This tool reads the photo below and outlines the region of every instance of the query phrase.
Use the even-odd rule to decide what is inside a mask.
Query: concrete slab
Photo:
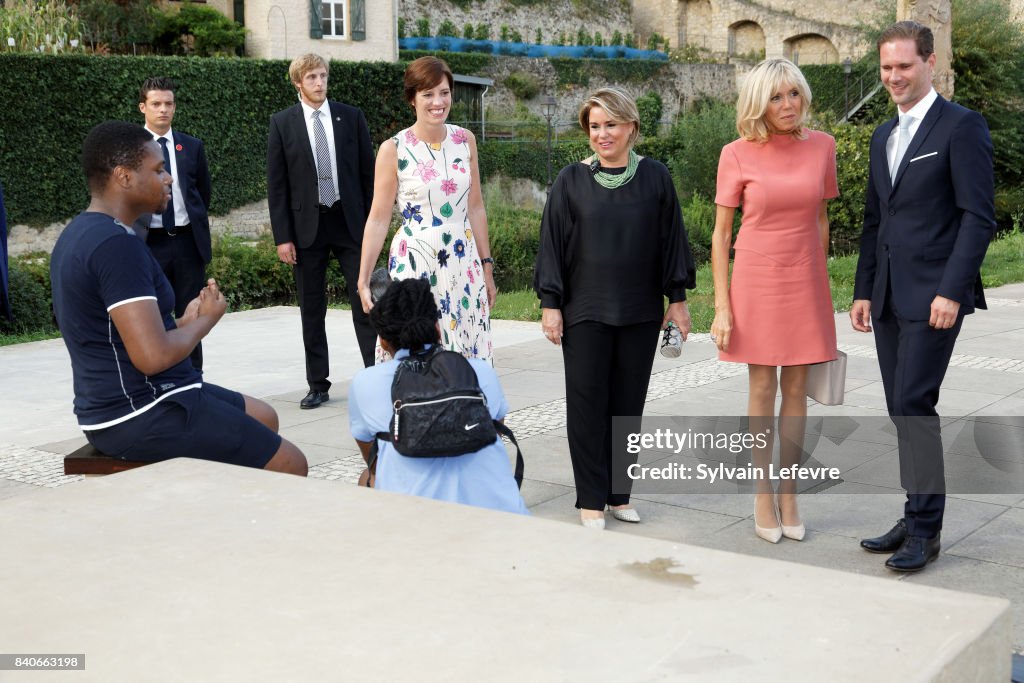
[[[1,500],[31,493],[41,491],[40,487],[33,485],[5,479],[0,479],[0,500]]]
[[[954,553],[943,553],[941,560],[933,563],[927,571],[912,575],[901,576],[901,583],[922,586],[944,587],[957,586],[971,593],[1001,597],[1011,601],[1011,610],[1013,622],[1012,650],[1024,653],[1024,582],[1020,581],[1020,570],[1013,566],[988,562],[959,556]],[[965,680],[981,680],[1004,681],[1008,678],[996,678],[986,679],[968,676]]]
[[[998,564],[1008,565],[1020,568],[1024,568],[1024,529],[1024,510],[1017,508],[1009,508],[982,526],[973,531],[963,539],[950,548],[949,553]]]
[[[11,652],[66,651],[70,642],[88,658],[84,680],[142,680],[170,670],[183,680],[322,680],[338,674],[361,680],[519,681],[598,677],[621,680],[742,680],[785,668],[789,681],[859,680],[865,654],[893,680],[1006,680],[1009,675],[1010,617],[1006,601],[616,533],[596,533],[574,526],[203,462],[179,460],[1,503],[0,535],[17,563],[0,564],[0,583],[21,588],[0,594],[0,639]],[[594,647],[605,641],[611,614],[615,615],[617,647]],[[37,672],[33,680],[66,680],[63,672]],[[20,580],[24,565],[32,566],[34,582]],[[785,629],[764,629],[783,613]],[[366,655],[387,642],[387,657]],[[394,637],[403,624],[418,637]],[[54,593],[54,586],[89,588]]]

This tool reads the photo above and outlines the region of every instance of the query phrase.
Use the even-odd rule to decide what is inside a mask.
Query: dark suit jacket
[[[319,202],[316,167],[301,103],[273,115],[270,122],[267,159],[268,202],[272,228],[276,244],[293,242],[300,248],[308,247],[316,237],[319,221]],[[329,100],[336,153],[336,172],[344,215],[349,230],[356,242],[360,243],[372,200],[374,168],[374,156],[368,127],[361,109]]]
[[[920,124],[898,168],[894,184],[890,179],[885,148],[890,134],[899,122],[894,118],[875,129],[870,145],[870,167],[854,299],[870,299],[873,317],[882,315],[887,287],[891,286],[892,301],[902,318],[909,320],[929,320],[931,302],[937,294],[958,302],[964,315],[986,307],[979,270],[995,228],[992,145],[984,117],[939,96]]]
[[[178,175],[173,179],[179,186],[183,197],[191,228],[191,233],[204,263],[209,263],[212,257],[211,240],[208,213],[211,196],[211,181],[203,141],[174,129],[173,134],[175,149],[175,161]],[[133,227],[145,240],[147,236],[152,214],[144,214],[136,222]]]

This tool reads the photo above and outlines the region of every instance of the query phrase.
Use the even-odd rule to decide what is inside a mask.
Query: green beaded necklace
[[[603,187],[610,189],[622,187],[631,181],[635,174],[641,157],[634,151],[630,149],[626,168],[623,173],[615,174],[607,173],[601,169],[593,175],[594,179]]]

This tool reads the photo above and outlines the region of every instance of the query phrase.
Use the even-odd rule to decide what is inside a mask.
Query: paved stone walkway
[[[1013,602],[1015,649],[1024,649],[1024,493],[1008,495],[953,495],[949,497],[941,559],[919,575],[901,576],[885,571],[881,558],[859,551],[856,539],[886,530],[900,514],[902,497],[891,448],[864,454],[863,476],[829,489],[828,494],[802,496],[801,511],[809,530],[805,542],[770,545],[753,536],[750,495],[724,494],[634,495],[634,502],[645,522],[635,526],[609,521],[609,533],[631,533],[749,554],[835,568],[888,579],[1001,596]],[[300,410],[297,403],[305,393],[298,311],[281,307],[230,314],[204,343],[208,380],[266,399],[278,410],[284,435],[304,449],[315,478],[352,484],[364,466],[347,429],[346,381],[358,370],[356,347],[347,312],[330,311],[328,325],[333,359],[331,401],[315,411]],[[61,456],[85,442],[71,415],[70,369],[62,342],[58,340],[0,348],[0,500],[82,480],[61,475]],[[535,516],[578,524],[565,429],[564,390],[560,350],[541,339],[537,324],[495,321],[496,366],[512,410],[506,420],[518,436],[527,463],[523,495]],[[990,310],[967,318],[943,388],[938,410],[944,416],[994,415],[1024,417],[1024,284],[989,291]],[[679,359],[656,358],[648,396],[648,415],[743,415],[746,403],[746,371],[742,365],[719,363],[707,334],[693,334]],[[884,399],[871,336],[852,332],[846,315],[836,315],[838,342],[849,357],[846,404],[834,408],[810,405],[812,415],[885,416]]]

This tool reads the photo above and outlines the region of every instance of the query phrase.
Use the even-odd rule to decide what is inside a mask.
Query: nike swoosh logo
[[[464,428],[467,431],[474,429],[475,427],[479,425],[479,423],[475,423],[471,425],[465,425]]]

